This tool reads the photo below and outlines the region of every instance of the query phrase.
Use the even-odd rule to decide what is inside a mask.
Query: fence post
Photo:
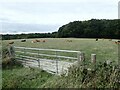
[[[78,52],[78,64],[80,65],[84,63],[85,59],[85,54],[81,52]]]
[[[12,56],[11,51],[10,47],[11,48],[10,44],[8,47],[9,57],[11,57]]]
[[[38,52],[38,65],[40,69],[40,65],[39,54],[39,49]]]
[[[91,63],[95,64],[96,62],[96,54],[91,54]]]
[[[58,64],[57,55],[57,51],[55,51],[56,59],[56,72],[58,75]]]
[[[80,63],[80,53],[82,52],[79,52],[77,53],[78,63]]]
[[[24,50],[24,56],[26,54],[25,51],[25,46],[23,50]],[[27,65],[26,59],[25,61],[25,65]],[[23,59],[23,61],[25,57],[22,56]]]
[[[8,50],[10,59],[11,58],[15,58],[15,50],[13,46],[11,45],[9,45]]]
[[[85,61],[85,54],[84,53],[80,53],[80,61],[83,62]]]
[[[14,57],[16,60],[16,50],[14,45]]]
[[[91,68],[94,69],[96,68],[96,54],[91,54]]]
[[[107,60],[106,63],[109,64],[112,62],[109,60]]]

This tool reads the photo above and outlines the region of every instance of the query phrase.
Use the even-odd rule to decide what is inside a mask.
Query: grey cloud
[[[2,32],[5,33],[9,32],[13,33],[22,32],[37,32],[41,33],[46,32],[50,32],[57,31],[57,30],[59,26],[60,25],[44,25],[40,24],[42,25],[36,24],[27,24],[17,23],[13,23],[3,22],[2,25]]]
[[[6,13],[8,10],[11,16],[5,15],[4,18],[1,18],[0,16],[0,22],[2,22],[3,26],[3,31],[6,32],[11,32],[16,33],[20,31],[23,32],[27,32],[31,31],[36,32],[48,32],[57,31],[57,30],[60,25],[56,25],[57,24],[55,23],[65,24],[66,22],[69,23],[69,21],[80,20],[85,20],[89,18],[89,19],[94,18],[99,18],[104,19],[108,18],[110,19],[115,18],[118,11],[118,4],[111,0],[111,1],[102,2],[104,1],[98,2],[97,1],[93,0],[92,1],[88,3],[87,0],[85,1],[87,2],[65,2],[61,3],[57,2],[56,3],[54,2],[50,3],[44,2],[46,3],[39,2],[39,3],[34,2],[30,3],[29,2],[17,3],[3,3],[0,7],[6,10]],[[25,21],[29,21],[27,23],[31,22],[34,23],[42,23],[40,24],[21,24],[25,22]],[[55,24],[55,25],[44,25],[42,24],[43,22],[48,24],[49,23]],[[14,20],[15,20],[19,22],[22,21],[22,23],[15,23]],[[21,18],[18,18],[19,16]],[[11,20],[12,18],[13,20]],[[95,2],[92,2],[93,1]],[[17,16],[18,14],[18,17]]]
[[[111,8],[116,8],[114,7],[116,6],[110,3],[98,3],[94,2],[90,3],[85,2],[87,3],[20,3],[14,4],[16,3],[9,4],[9,3],[4,5],[4,7],[9,9],[18,11],[31,13],[38,14],[42,14],[57,13],[74,13],[87,12],[85,13],[92,11],[98,11],[98,10],[102,12],[105,11],[113,9]]]
[[[120,0],[118,3],[118,19],[120,19]]]

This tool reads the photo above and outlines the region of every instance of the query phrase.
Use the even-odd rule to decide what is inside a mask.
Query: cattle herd
[[[109,39],[109,41],[113,41],[115,44],[120,45],[120,40],[115,40]],[[98,41],[98,38],[95,40]],[[105,38],[101,39],[104,40],[104,39]]]
[[[35,39],[30,41],[32,42],[30,43],[36,43],[41,42],[45,43],[47,41],[45,40],[41,40]],[[117,40],[115,41],[111,39],[109,39],[109,41],[113,41],[115,44],[119,45],[120,44],[120,40]],[[14,44],[14,41],[11,41],[7,44]],[[25,42],[28,41],[24,39],[22,40],[21,41],[21,42]],[[66,40],[66,42],[74,42],[71,40]],[[98,41],[100,39],[96,38],[95,41]],[[104,40],[104,39],[103,38],[103,40]]]
[[[42,40],[34,39],[36,40],[31,40],[31,43],[43,42],[44,44],[46,41],[47,40]],[[7,44],[11,45],[15,43],[14,41],[7,42],[9,43]],[[19,42],[24,42],[28,41],[24,39]]]

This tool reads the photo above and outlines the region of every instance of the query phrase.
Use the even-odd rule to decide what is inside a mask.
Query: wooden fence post
[[[96,62],[96,54],[91,54],[91,63],[95,64]]]
[[[85,54],[81,52],[78,52],[78,62],[79,66],[81,63],[82,65],[85,60]]]
[[[11,57],[12,56],[10,48],[12,46],[8,46],[9,57]]]
[[[78,62],[80,61],[80,53],[82,52],[78,52],[77,54]]]
[[[24,58],[26,57],[22,56],[23,62],[25,60],[25,65],[27,65],[27,62]],[[24,47],[23,51],[24,49],[24,56],[26,53],[26,48]]]
[[[57,55],[57,51],[55,51],[56,59],[56,72],[58,75],[58,64]]]
[[[107,60],[106,63],[109,64],[112,62],[109,60]]]
[[[82,53],[80,55],[80,61],[84,62],[85,60],[85,55],[86,54]]]
[[[91,54],[91,68],[93,71],[96,67],[96,54]]]
[[[38,65],[40,69],[40,65],[39,54],[39,49],[38,52]]]
[[[11,58],[15,58],[15,51],[14,47],[10,45],[8,48],[9,56]]]

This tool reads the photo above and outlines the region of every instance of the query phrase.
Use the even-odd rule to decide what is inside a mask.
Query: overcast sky
[[[118,1],[120,0],[0,0],[0,22],[18,23],[25,24],[32,24],[47,25],[47,26],[51,25],[58,26],[53,29],[58,29],[58,27],[63,25],[76,20],[88,20],[93,18],[98,19],[117,19],[118,17]],[[55,31],[57,30],[52,30]]]

